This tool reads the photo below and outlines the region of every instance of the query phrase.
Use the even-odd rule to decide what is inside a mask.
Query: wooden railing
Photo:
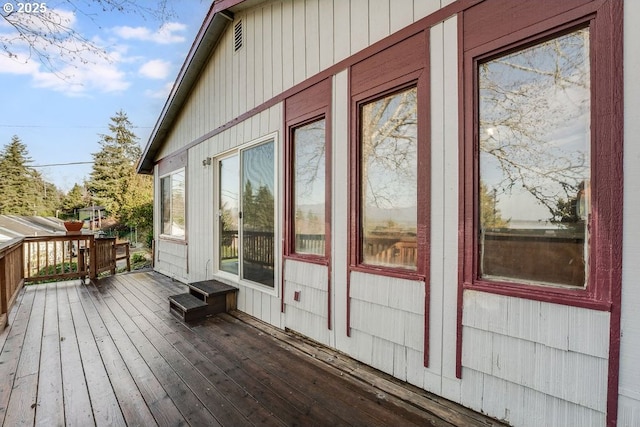
[[[91,247],[94,239],[94,235],[62,235],[59,236],[28,237],[24,239],[24,277],[26,283],[35,283],[56,280],[68,280],[76,278],[83,278],[89,276],[87,268],[90,264],[86,258],[87,254],[85,249]]]
[[[7,323],[7,315],[17,296],[24,283],[23,252],[23,243],[22,239],[14,239],[0,245],[0,330],[4,329]]]
[[[47,282],[57,280],[66,280],[89,277],[93,279],[105,271],[115,274],[117,261],[126,260],[127,270],[130,270],[129,253],[129,243],[116,243],[116,238],[96,238],[92,235],[85,234],[19,238],[0,244],[0,330],[6,326],[8,314],[20,290],[24,284]]]

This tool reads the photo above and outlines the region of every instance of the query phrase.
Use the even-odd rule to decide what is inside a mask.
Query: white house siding
[[[640,224],[638,212],[640,211],[640,170],[637,166],[640,162],[640,83],[637,77],[637,71],[640,67],[640,53],[637,42],[640,38],[640,27],[636,24],[640,13],[640,3],[632,0],[624,2],[624,93],[624,135],[625,139],[624,152],[624,207],[623,218],[624,228],[623,251],[623,275],[621,329],[621,348],[619,386],[619,416],[618,425],[622,427],[640,426],[640,297]]]
[[[326,345],[330,345],[330,331],[328,327],[329,318],[328,267],[319,265],[291,260],[286,260],[284,278],[285,283],[283,299],[286,305],[285,314],[285,325],[289,328],[312,338],[317,341]],[[295,301],[294,297],[296,292],[299,294],[299,301]]]
[[[462,379],[456,378],[456,345],[458,290],[459,144],[457,16],[430,27],[431,167],[431,206],[430,273],[428,284],[357,272],[350,276],[350,300],[347,296],[349,140],[349,70],[337,70],[332,80],[332,268],[287,259],[284,270],[284,294],[279,296],[279,279],[274,290],[239,284],[238,308],[276,326],[289,327],[412,384],[518,426],[602,426],[606,418],[610,317],[606,312],[472,291],[464,293],[462,320]],[[183,109],[159,157],[167,156],[273,97],[438,9],[451,1],[395,0],[297,0],[265,3],[235,14],[245,25],[245,47],[233,53],[230,26],[226,31]],[[625,131],[624,250],[622,328],[618,426],[640,426],[640,348],[640,286],[634,286],[640,274],[640,226],[636,218],[640,207],[640,144],[634,143],[640,133],[640,85],[633,71],[640,68],[640,52],[633,48],[640,37],[640,28],[631,24],[631,16],[640,16],[640,4],[625,1]],[[215,277],[215,165],[203,166],[201,161],[276,131],[278,148],[282,159],[282,104],[278,104],[188,149],[188,277],[186,273],[187,247],[160,241],[158,271],[193,281]],[[424,367],[425,289],[429,289],[429,365]],[[280,195],[282,191],[283,168],[279,164]],[[300,301],[293,301],[294,291],[300,291]]]
[[[423,282],[398,279],[364,273],[354,272],[351,276],[350,292],[351,298],[351,335],[355,344],[351,349],[353,356],[366,363],[410,383],[422,386],[422,368],[424,364],[424,314],[425,286]]]
[[[334,64],[361,50],[406,25],[431,13],[440,7],[440,1],[427,0],[295,0],[297,1],[268,2],[236,14],[234,23],[243,20],[244,34],[244,47],[233,53],[233,32],[229,27],[221,39],[213,55],[194,88],[192,95],[185,104],[159,157],[167,155]],[[390,10],[382,23],[378,11]]]
[[[610,313],[466,290],[464,297],[462,363],[463,367],[461,400],[463,404],[518,425],[528,426],[545,425],[570,425],[559,420],[573,420],[576,416],[584,417],[585,423],[575,425],[605,425],[607,397],[609,322]],[[535,405],[536,399],[543,399],[545,410],[541,411]],[[551,417],[549,408],[554,408],[555,414]]]
[[[346,284],[348,257],[347,246],[344,239],[348,234],[348,224],[349,220],[347,182],[348,182],[348,141],[349,129],[348,125],[349,109],[348,83],[349,79],[348,71],[344,70],[334,76],[333,80],[332,113],[333,117],[332,138],[332,163],[333,167],[332,186],[332,249],[332,266],[331,275],[332,288],[333,338],[332,345],[346,353],[350,353],[351,341],[347,336],[345,329],[347,322],[347,289]]]
[[[183,243],[176,243],[170,240],[156,239],[156,247],[155,270],[178,281],[184,282],[188,282],[187,263],[187,256],[188,246]]]
[[[430,298],[429,365],[424,374],[424,388],[453,400],[459,400],[460,388],[459,380],[455,377],[456,369],[455,360],[456,344],[452,337],[456,336],[456,320],[457,312],[452,308],[457,306],[457,279],[458,243],[456,237],[458,228],[458,81],[449,77],[457,74],[458,65],[457,42],[457,18],[453,17],[440,24],[433,26],[430,31],[431,121],[431,229],[430,248],[431,252],[430,273]]]
[[[189,149],[187,178],[188,192],[187,220],[189,244],[189,282],[218,278],[238,287],[238,309],[281,328],[280,309],[280,300],[277,294],[279,281],[277,279],[275,289],[254,287],[230,278],[216,276],[217,251],[214,230],[217,230],[216,211],[215,201],[217,196],[216,159],[219,155],[267,135],[276,134],[277,150],[281,149],[278,132],[282,121],[282,105],[278,104],[236,125]],[[211,164],[202,164],[208,159],[212,159]]]

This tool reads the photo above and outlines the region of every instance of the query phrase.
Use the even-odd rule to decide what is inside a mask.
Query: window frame
[[[332,125],[331,105],[332,85],[331,79],[326,79],[311,87],[285,100],[285,161],[285,215],[284,258],[302,261],[326,266],[330,265],[332,250],[332,236],[331,232],[332,214]],[[295,227],[295,170],[294,133],[296,129],[322,119],[325,120],[325,197],[324,205],[325,223],[325,246],[323,255],[296,252],[295,243],[296,238]]]
[[[274,157],[273,165],[274,169],[274,245],[273,249],[274,255],[274,282],[273,286],[248,279],[243,277],[244,262],[242,258],[243,248],[243,218],[238,218],[238,236],[239,240],[238,255],[239,268],[237,275],[220,269],[220,235],[219,231],[214,231],[214,243],[215,275],[220,279],[245,286],[277,297],[279,293],[279,283],[281,272],[281,265],[277,259],[281,249],[279,238],[281,225],[279,220],[280,210],[279,196],[280,190],[278,182],[279,172],[280,150],[277,132],[273,132],[229,150],[217,154],[214,159],[215,167],[215,181],[214,230],[219,230],[220,222],[220,211],[219,207],[220,189],[219,171],[221,161],[236,155],[238,159],[239,197],[242,198],[243,184],[243,152],[268,143],[273,143]],[[240,200],[239,207],[241,213],[244,208]]]
[[[460,175],[460,234],[459,250],[460,282],[462,288],[554,303],[603,310],[611,309],[613,291],[619,293],[622,237],[622,157],[622,118],[620,100],[615,99],[614,93],[622,94],[622,83],[619,71],[615,69],[617,50],[613,14],[607,12],[611,4],[598,10],[599,6],[592,3],[555,15],[545,16],[549,12],[540,6],[534,16],[524,14],[531,25],[525,27],[512,23],[503,28],[498,24],[481,44],[468,48],[464,46],[480,28],[473,27],[470,32],[463,31],[462,84],[461,109],[464,113],[461,120]],[[591,90],[591,130],[590,134],[592,210],[587,226],[589,230],[589,256],[587,262],[587,282],[585,287],[576,288],[514,281],[492,280],[480,277],[479,218],[478,188],[479,184],[479,109],[478,64],[491,58],[522,49],[584,27],[589,27],[589,47]],[[509,32],[510,25],[524,29]],[[496,11],[496,4],[483,5]],[[596,141],[609,141],[605,145]]]
[[[159,191],[160,195],[159,200],[160,207],[159,226],[159,237],[164,240],[173,240],[182,242],[186,242],[187,238],[187,177],[186,168],[184,166],[159,176]],[[162,191],[163,187],[162,184],[163,180],[169,178],[169,181],[172,195],[173,191],[173,176],[178,174],[182,173],[184,177],[184,217],[185,221],[184,228],[184,234],[180,236],[181,235],[168,234],[164,232],[164,224],[163,220],[164,216],[164,200]],[[170,222],[172,215],[172,208],[170,205],[169,210]],[[174,200],[172,196],[170,200]]]
[[[428,31],[415,35],[351,67],[350,84],[351,99],[350,104],[350,121],[349,174],[349,272],[361,272],[403,279],[427,282],[429,276],[430,248],[430,205],[431,171],[430,164],[431,150],[430,137],[429,42]],[[417,245],[416,266],[415,270],[398,267],[373,265],[364,263],[362,257],[363,232],[362,225],[362,208],[361,167],[362,163],[361,124],[360,113],[362,105],[413,87],[417,89],[417,207],[416,241]]]

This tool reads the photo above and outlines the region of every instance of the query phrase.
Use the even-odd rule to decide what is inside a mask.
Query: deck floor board
[[[109,277],[90,284],[72,281],[29,286],[22,290],[11,313],[8,328],[0,333],[0,425],[106,425],[281,426],[304,425],[379,426],[387,425],[452,427],[451,419],[465,419],[464,425],[489,426],[499,424],[452,404],[449,411],[463,415],[445,420],[408,399],[398,399],[351,375],[356,362],[341,355],[341,364],[328,363],[310,353],[315,347],[286,332],[278,330],[240,313],[216,315],[196,324],[185,324],[169,313],[168,296],[187,291],[186,286],[153,272],[139,272]],[[319,354],[332,355],[334,350],[324,349]]]
[[[35,425],[40,426],[64,425],[64,413],[61,366],[60,339],[58,325],[58,308],[56,283],[50,283],[46,285],[46,293],[44,319],[40,365],[40,375],[38,387],[38,407],[36,411]]]

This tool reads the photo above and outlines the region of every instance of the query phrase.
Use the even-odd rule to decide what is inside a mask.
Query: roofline
[[[233,14],[229,9],[241,3],[246,0],[218,0],[213,2],[182,66],[142,154],[137,170],[140,174],[152,174],[154,166],[154,159],[174,121],[189,95],[201,72],[206,65],[211,52],[222,36],[224,30],[229,22],[233,21]]]

